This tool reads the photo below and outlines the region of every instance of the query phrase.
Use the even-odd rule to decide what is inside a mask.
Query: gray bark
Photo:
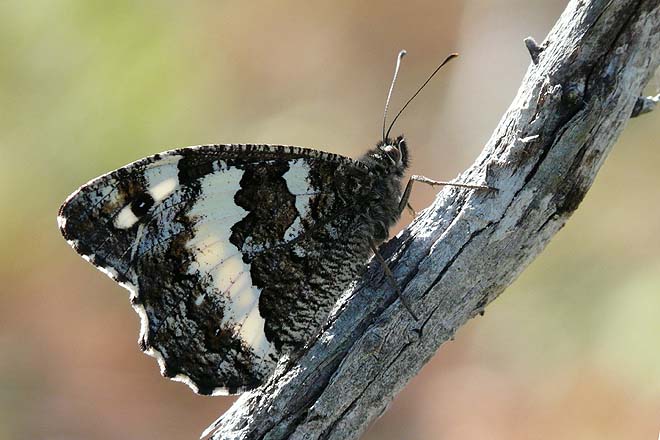
[[[530,43],[536,62],[530,65],[517,95],[478,159],[457,181],[484,184],[500,189],[496,193],[447,187],[439,193],[436,201],[381,250],[404,294],[421,320],[416,322],[404,308],[377,264],[373,264],[338,306],[324,330],[303,355],[280,366],[269,382],[258,390],[244,395],[214,425],[213,439],[237,438],[244,439],[357,439],[370,423],[385,411],[389,402],[455,332],[501,293],[541,251],[579,205],[606,156],[631,115],[640,93],[660,63],[660,0],[572,0],[541,46]]]

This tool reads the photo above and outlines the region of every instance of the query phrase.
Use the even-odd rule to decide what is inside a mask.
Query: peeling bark
[[[266,385],[241,397],[212,427],[213,439],[337,439],[358,438],[368,424],[384,412],[389,402],[455,332],[501,293],[542,250],[580,204],[604,160],[628,120],[643,89],[660,62],[660,0],[572,0],[541,46],[533,44],[534,59],[514,100],[477,160],[458,180],[498,188],[498,192],[445,188],[433,203],[404,230],[380,249],[402,290],[421,320],[413,321],[378,266],[373,263],[349,294],[340,302],[323,331],[300,357],[281,365]]]

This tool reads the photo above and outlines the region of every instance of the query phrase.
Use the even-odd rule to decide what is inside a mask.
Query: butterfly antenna
[[[386,139],[386,128],[385,130],[386,124],[387,114],[392,93],[396,82],[402,59],[408,53],[404,50],[401,50],[398,55],[395,69],[392,81],[390,86],[385,105],[384,111],[382,133],[383,131],[383,144]]]
[[[384,140],[388,137],[391,130],[399,117],[407,107],[422,90],[430,81],[436,74],[441,68],[454,58],[458,57],[458,53],[452,53],[435,69],[427,79],[412,96],[400,110],[392,121],[388,129],[384,134]],[[388,103],[389,101],[389,94],[388,96]],[[397,64],[397,70],[398,68],[398,62]],[[396,78],[396,72],[395,74],[395,80]],[[394,84],[393,80],[392,87]],[[387,105],[386,110],[387,112]],[[390,91],[391,94],[391,88]]]

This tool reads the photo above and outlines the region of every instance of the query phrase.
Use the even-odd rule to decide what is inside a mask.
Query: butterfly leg
[[[496,189],[488,186],[482,185],[467,184],[432,180],[426,177],[417,175],[412,175],[407,183],[399,203],[399,212],[401,213],[407,206],[414,214],[414,211],[408,202],[414,182],[416,181],[433,186],[450,186],[473,189],[497,191]]]
[[[416,316],[407,300],[403,296],[401,291],[396,281],[385,260],[380,254],[374,241],[371,238],[369,241],[372,252],[373,251],[376,258],[382,267],[385,274],[388,279],[395,290],[399,298],[404,306],[410,314],[416,321],[420,319]]]
[[[410,214],[414,217],[418,216],[417,215],[417,213],[409,202],[405,204]]]

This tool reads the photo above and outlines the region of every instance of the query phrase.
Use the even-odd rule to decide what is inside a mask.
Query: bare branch
[[[544,48],[538,45],[538,44],[533,37],[530,36],[526,38],[525,37],[524,42],[534,64],[538,64],[540,55]]]
[[[543,51],[536,64],[531,64],[515,99],[477,160],[458,180],[499,188],[497,192],[445,187],[434,203],[400,234],[381,248],[403,293],[421,320],[416,323],[401,303],[377,264],[372,264],[348,298],[341,303],[322,333],[301,357],[280,368],[266,385],[241,397],[216,424],[213,438],[324,439],[358,438],[371,421],[384,412],[389,402],[455,332],[502,292],[539,253],[579,205],[606,156],[631,115],[638,97],[660,61],[660,0],[572,0],[542,45]]]
[[[653,96],[639,97],[636,102],[631,115],[631,118],[653,111],[660,100],[660,94]]]

